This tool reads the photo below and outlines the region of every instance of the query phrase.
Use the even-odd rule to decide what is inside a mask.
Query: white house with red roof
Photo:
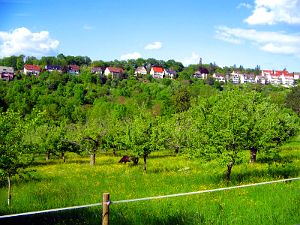
[[[151,74],[153,78],[164,78],[166,73],[163,67],[157,66],[152,66],[150,72],[150,76]]]
[[[114,78],[121,78],[123,76],[124,72],[125,71],[121,68],[115,67],[107,67],[104,72],[104,75],[108,76],[111,75],[113,79]]]
[[[39,66],[35,65],[26,64],[24,67],[24,74],[27,75],[36,75],[36,76],[40,74],[41,70],[41,68]]]
[[[286,70],[262,70],[262,72],[261,76],[266,78],[266,82],[275,85],[281,85],[289,87],[294,85],[295,81],[294,76],[295,75],[290,73]]]
[[[68,68],[68,73],[75,75],[78,75],[80,71],[80,67],[76,65],[69,65]]]

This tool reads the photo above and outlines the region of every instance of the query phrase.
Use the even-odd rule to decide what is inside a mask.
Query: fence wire
[[[167,195],[148,197],[133,199],[121,200],[106,202],[105,204],[111,205],[112,204],[117,204],[133,202],[144,201],[159,199],[169,198],[176,197],[206,193],[222,191],[248,187],[259,186],[269,184],[284,182],[298,180],[300,180],[300,176],[296,178],[292,178],[273,181],[269,181],[265,182],[257,183],[243,185],[228,187],[214,189],[208,190],[203,190],[194,192],[180,193]],[[68,210],[80,209],[85,208],[98,206],[102,206],[102,205],[101,201],[100,203],[91,204],[87,205],[75,206],[70,207],[60,208],[45,210],[30,212],[0,216],[0,220],[5,218],[9,218],[21,216],[26,216],[40,214],[56,212]]]

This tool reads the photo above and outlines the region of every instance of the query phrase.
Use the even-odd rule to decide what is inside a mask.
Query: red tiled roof
[[[27,70],[36,71],[40,71],[41,69],[39,66],[35,65],[28,65],[30,64],[26,65],[23,67]]]
[[[280,75],[278,76],[283,75],[288,75],[288,71],[284,70],[283,71],[279,70],[277,70],[276,72],[275,70],[275,75]]]
[[[152,67],[154,72],[159,73],[163,73],[164,71],[165,70],[161,67]]]
[[[123,69],[121,68],[112,67],[108,67],[108,70],[112,73],[123,73]]]
[[[80,69],[80,67],[76,65],[69,65],[69,68],[74,71],[79,71]]]
[[[262,70],[263,73],[268,73],[272,74],[273,72],[273,70]]]

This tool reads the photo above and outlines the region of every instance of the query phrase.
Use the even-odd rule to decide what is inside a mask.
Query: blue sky
[[[165,60],[172,59],[182,62],[186,65],[198,62],[201,56],[204,63],[214,62],[218,65],[223,66],[241,65],[253,68],[258,64],[263,69],[281,69],[286,68],[290,71],[300,71],[300,0],[183,0],[154,0],[150,1],[126,0],[101,0],[95,1],[87,0],[83,1],[57,0],[0,0],[1,13],[0,20],[0,57],[23,54],[36,56],[64,54],[88,56],[95,60],[106,60],[136,58],[140,57],[161,59]]]

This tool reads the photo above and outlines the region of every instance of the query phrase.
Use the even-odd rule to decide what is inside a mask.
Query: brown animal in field
[[[119,161],[119,163],[125,163],[126,165],[127,162],[131,162],[132,161],[136,166],[138,164],[139,158],[137,157],[130,156],[132,157],[130,157],[126,155],[122,157]]]
[[[127,162],[131,162],[130,157],[126,155],[124,156],[120,159],[119,163],[125,163],[126,165]]]

